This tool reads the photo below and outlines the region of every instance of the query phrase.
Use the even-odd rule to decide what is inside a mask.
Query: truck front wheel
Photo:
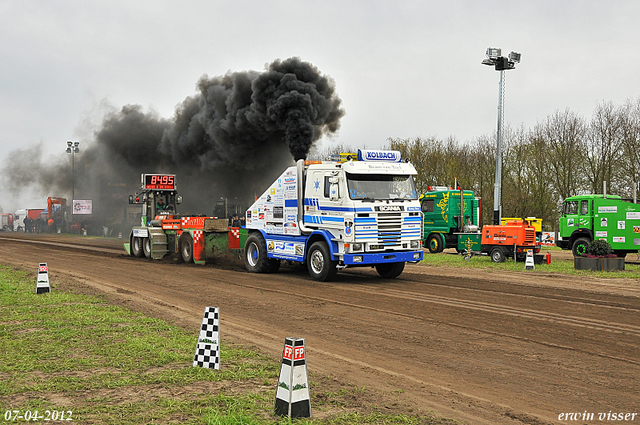
[[[327,243],[320,241],[313,243],[309,249],[307,264],[309,274],[314,279],[320,281],[330,281],[334,279],[337,273],[337,261],[331,260],[331,256]]]
[[[572,248],[572,250],[574,257],[580,257],[585,255],[587,251],[587,246],[589,245],[590,241],[586,238],[579,238],[573,243]]]
[[[430,253],[438,253],[443,251],[444,249],[444,244],[440,235],[438,234],[433,234],[428,237],[427,242],[427,246]]]
[[[395,278],[399,276],[403,271],[405,266],[405,262],[400,262],[396,263],[387,263],[379,264],[375,267],[379,275],[384,278]]]

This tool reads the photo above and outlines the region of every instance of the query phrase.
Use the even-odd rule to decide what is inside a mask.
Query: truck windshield
[[[348,191],[350,199],[360,200],[414,199],[418,198],[413,179],[411,175],[387,175],[355,174],[347,173],[347,181]]]
[[[567,214],[578,214],[578,202],[576,201],[566,201],[564,207],[564,213]]]

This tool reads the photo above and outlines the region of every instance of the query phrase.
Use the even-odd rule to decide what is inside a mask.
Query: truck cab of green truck
[[[427,192],[420,196],[421,209],[424,216],[424,246],[432,253],[442,252],[446,248],[456,248],[459,252],[463,250],[463,240],[470,240],[463,235],[472,235],[478,237],[472,238],[478,245],[477,249],[479,249],[480,234],[478,230],[481,204],[480,198],[475,197],[474,192],[470,190],[455,190],[449,187],[430,187]],[[463,204],[462,213],[461,215],[461,204]]]
[[[615,195],[589,194],[570,197],[565,200],[559,224],[560,230],[556,245],[565,250],[571,249],[574,256],[583,256],[586,252],[587,245],[595,239],[604,239],[610,244],[615,254],[619,257],[625,257],[627,253],[636,253],[640,248],[640,205]]]

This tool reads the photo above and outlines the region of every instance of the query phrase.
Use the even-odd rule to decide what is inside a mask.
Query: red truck
[[[9,231],[13,230],[13,214],[9,213],[0,213],[0,230],[3,231]]]

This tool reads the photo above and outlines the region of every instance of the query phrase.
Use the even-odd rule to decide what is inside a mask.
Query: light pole
[[[482,64],[496,67],[495,70],[500,71],[498,110],[496,153],[496,166],[494,190],[494,213],[493,224],[499,225],[501,216],[501,191],[502,157],[501,146],[502,138],[503,116],[504,75],[504,70],[515,69],[515,64],[520,62],[521,54],[516,52],[511,52],[508,57],[501,56],[501,48],[488,48],[486,52],[486,57],[482,62]]]
[[[74,164],[75,162],[75,154],[79,152],[79,142],[67,141],[67,145],[66,152],[67,153],[72,155],[72,199],[71,201],[72,205],[75,198],[75,168]]]

